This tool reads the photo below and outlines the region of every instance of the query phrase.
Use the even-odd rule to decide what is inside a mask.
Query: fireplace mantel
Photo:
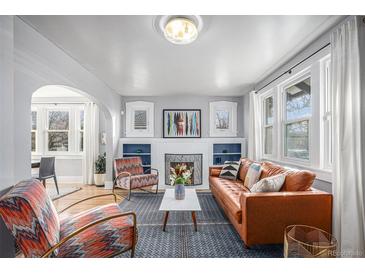
[[[209,166],[213,165],[213,144],[226,143],[242,143],[242,156],[246,156],[246,138],[210,138],[188,139],[175,139],[153,138],[122,138],[119,140],[118,157],[122,157],[123,153],[123,144],[151,144],[151,166],[158,169],[160,171],[159,184],[159,188],[163,189],[172,187],[165,184],[165,154],[203,154],[202,167],[202,175],[203,181],[202,185],[193,186],[193,188],[200,189],[209,189],[208,176]]]

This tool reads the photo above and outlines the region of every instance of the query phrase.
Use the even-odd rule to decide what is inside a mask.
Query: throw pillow
[[[259,179],[262,171],[261,166],[261,165],[257,163],[252,163],[249,168],[246,175],[244,183],[244,186],[248,188],[249,190]]]
[[[284,174],[279,174],[271,177],[267,177],[262,179],[253,185],[251,189],[249,190],[252,192],[279,192],[284,183],[286,175]]]
[[[219,177],[222,178],[233,180],[236,180],[237,178],[238,171],[240,166],[240,162],[238,161],[225,161],[224,165],[220,173]]]

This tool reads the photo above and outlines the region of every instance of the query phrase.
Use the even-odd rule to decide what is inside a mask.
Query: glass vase
[[[185,197],[185,185],[183,184],[175,184],[175,199],[178,200],[183,200]]]

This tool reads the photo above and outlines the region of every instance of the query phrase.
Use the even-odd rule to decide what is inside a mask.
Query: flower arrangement
[[[192,182],[192,180],[191,180],[193,168],[191,166],[190,168],[184,163],[180,163],[182,164],[178,164],[173,168],[172,166],[170,169],[170,181],[171,185],[175,185],[182,184],[180,185],[191,184]]]

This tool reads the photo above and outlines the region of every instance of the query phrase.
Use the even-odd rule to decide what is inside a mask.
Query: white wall
[[[1,131],[0,136],[0,190],[13,184],[14,170],[14,104],[13,81],[14,74],[13,71],[13,43],[14,39],[13,34],[13,22],[12,17],[6,16],[0,16],[0,92],[0,127]]]
[[[14,119],[17,126],[15,129],[15,160],[17,164],[17,172],[14,177],[14,182],[30,176],[30,137],[29,139],[30,126],[29,119],[32,93],[39,88],[45,85],[62,85],[76,89],[91,100],[97,103],[107,120],[106,127],[107,137],[108,144],[106,148],[107,156],[107,180],[112,180],[112,160],[117,148],[117,145],[120,132],[120,95],[114,92],[103,82],[88,71],[77,62],[17,17],[14,17],[14,50],[15,69],[14,80],[15,112]]]
[[[0,16],[0,114],[2,118],[0,122],[0,191],[20,180],[31,177],[31,153],[30,132],[31,128],[29,120],[31,108],[32,93],[41,87],[47,85],[62,85],[77,89],[93,101],[97,103],[106,116],[107,148],[107,179],[112,180],[112,161],[114,154],[117,150],[117,146],[120,135],[120,106],[121,98],[106,85],[69,56],[17,17],[11,16]],[[7,257],[14,256],[14,249],[11,237],[0,220],[0,257]]]
[[[11,16],[0,16],[0,97],[0,127],[1,131],[0,136],[0,197],[2,193],[2,190],[13,184],[14,178],[14,170],[15,166],[14,159],[14,105],[13,82],[13,20]],[[13,239],[7,230],[1,218],[0,219],[0,257],[14,257],[15,253],[13,243]]]
[[[140,97],[126,96],[122,97],[124,110],[125,108],[125,103],[135,101],[145,101],[154,103],[154,124],[155,128],[154,133],[154,137],[163,137],[163,109],[201,109],[201,125],[202,137],[209,138],[209,119],[210,114],[209,109],[209,102],[220,101],[228,101],[237,102],[237,137],[243,137],[243,121],[242,117],[244,112],[243,105],[243,100],[242,96],[206,96],[180,95],[178,96],[144,96]],[[124,115],[122,119],[122,127],[123,129],[122,136],[125,136],[125,124],[126,116]]]
[[[359,38],[360,60],[360,72],[361,82],[362,96],[361,101],[363,106],[365,105],[365,16],[358,16]],[[362,136],[365,136],[365,119],[362,119],[363,123],[361,127],[362,131],[361,132]],[[365,181],[363,178],[363,198],[365,195]],[[363,107],[361,109],[362,113],[362,117],[365,117],[365,108]],[[365,146],[364,146],[360,149],[362,149],[362,154],[364,157],[365,153]],[[365,170],[365,161],[363,161],[362,165],[362,170]]]

